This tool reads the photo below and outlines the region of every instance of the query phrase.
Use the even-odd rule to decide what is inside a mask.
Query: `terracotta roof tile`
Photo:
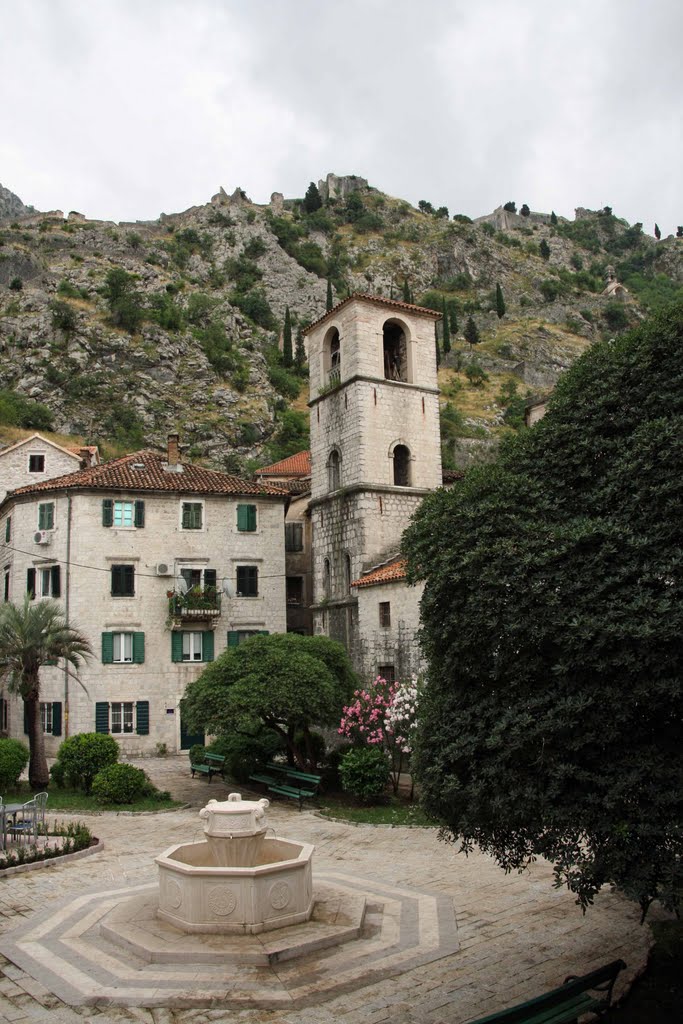
[[[362,587],[403,580],[406,578],[406,560],[400,557],[396,557],[389,562],[370,571],[351,583],[351,586]]]
[[[311,472],[311,458],[310,451],[302,451],[273,464],[255,471],[256,476],[268,475],[277,476],[310,476]]]
[[[412,313],[414,315],[424,316],[436,321],[442,318],[442,313],[434,310],[397,300],[361,293],[354,293],[337,304],[304,330],[303,334],[308,334],[314,328],[336,313],[348,303],[354,300],[361,300],[376,305],[384,306]]]
[[[286,491],[275,485],[250,481],[228,474],[187,463],[182,463],[182,472],[164,470],[166,455],[150,450],[143,450],[73,473],[16,489],[10,492],[11,496],[58,490],[84,490],[165,491],[185,494],[261,495],[286,496]]]

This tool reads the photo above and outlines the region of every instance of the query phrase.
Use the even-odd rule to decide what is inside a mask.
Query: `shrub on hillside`
[[[23,743],[14,739],[0,739],[0,788],[4,791],[15,787],[29,760],[29,750]]]
[[[57,760],[67,785],[83,789],[86,793],[90,793],[93,781],[99,771],[117,762],[119,750],[116,740],[110,735],[103,733],[81,733],[67,739],[59,747]]]

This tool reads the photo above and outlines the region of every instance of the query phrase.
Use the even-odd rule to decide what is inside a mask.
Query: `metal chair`
[[[37,838],[37,806],[35,798],[23,804],[22,809],[22,817],[10,824],[7,829],[7,835],[17,837],[21,840],[21,836],[28,836],[29,832],[33,832],[34,842]]]
[[[48,799],[48,794],[46,791],[37,793],[33,799],[36,807],[36,835],[41,834],[46,836],[45,814],[46,816],[46,806]]]

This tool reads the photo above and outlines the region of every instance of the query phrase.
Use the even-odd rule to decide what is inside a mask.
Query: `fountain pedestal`
[[[171,846],[155,859],[159,869],[159,917],[184,931],[232,934],[254,934],[308,921],[313,910],[312,865],[313,846],[277,837],[266,837],[266,809],[269,801],[242,801],[239,794],[230,794],[228,801],[211,801],[199,814],[205,821],[206,841]]]

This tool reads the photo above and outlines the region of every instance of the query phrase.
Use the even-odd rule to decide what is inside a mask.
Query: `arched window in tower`
[[[339,383],[340,379],[341,363],[341,348],[340,335],[337,328],[333,327],[326,335],[323,346],[324,371],[325,379],[328,384],[334,384]]]
[[[397,381],[408,382],[408,364],[407,341],[404,329],[397,321],[389,320],[383,326],[383,352],[384,374],[385,379]]]
[[[323,573],[323,595],[325,599],[329,599],[331,592],[331,577],[330,562],[327,558],[324,560]]]
[[[345,585],[345,589],[347,593],[351,593],[351,583],[352,579],[351,560],[350,555],[347,553],[345,556],[344,568],[345,570],[345,577],[344,581]]]
[[[394,485],[407,487],[410,486],[410,452],[407,446],[400,444],[394,448],[393,455],[393,465]]]
[[[330,453],[328,460],[328,489],[331,491],[337,490],[341,485],[341,458],[339,452],[334,448]]]

